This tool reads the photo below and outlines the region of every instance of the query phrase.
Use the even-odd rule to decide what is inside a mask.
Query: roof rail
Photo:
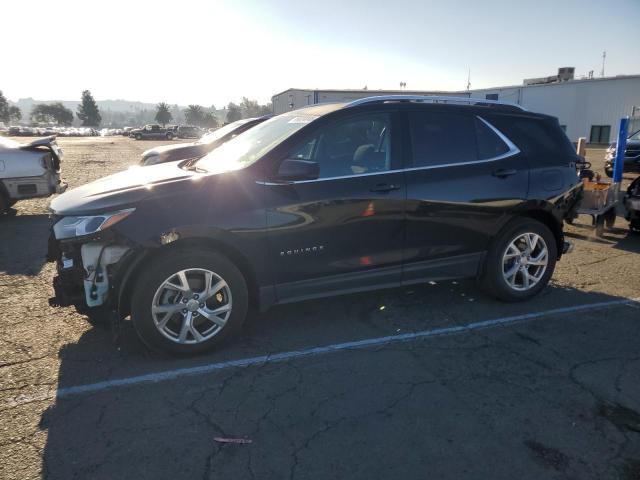
[[[505,106],[519,109],[526,112],[526,109],[520,105],[514,103],[483,99],[479,98],[449,96],[429,96],[407,95],[388,95],[386,96],[374,96],[358,99],[348,103],[345,107],[352,107],[372,103],[397,102],[411,102],[448,103],[458,103],[472,105],[476,105]]]

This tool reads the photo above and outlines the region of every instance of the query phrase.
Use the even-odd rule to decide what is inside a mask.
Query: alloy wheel
[[[161,334],[172,341],[181,344],[197,344],[208,340],[220,332],[226,324],[231,314],[232,308],[232,298],[230,289],[226,281],[219,275],[209,270],[198,268],[191,268],[177,272],[169,277],[159,286],[153,298],[151,309],[155,326]]]
[[[527,232],[519,235],[511,241],[505,250],[502,260],[502,271],[503,277],[508,286],[513,289],[519,291],[525,291],[529,290],[539,283],[546,271],[549,259],[549,254],[547,246],[542,236],[535,233]]]

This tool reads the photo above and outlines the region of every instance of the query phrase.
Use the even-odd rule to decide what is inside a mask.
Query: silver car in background
[[[19,200],[41,197],[47,197],[53,194],[65,192],[67,186],[61,179],[61,162],[63,153],[56,143],[55,136],[37,139],[28,143],[19,143],[8,138],[0,137],[0,215],[6,212]]]

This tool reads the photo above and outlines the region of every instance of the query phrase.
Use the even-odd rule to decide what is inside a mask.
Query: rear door
[[[491,239],[511,215],[527,199],[528,179],[528,167],[526,161],[514,144],[480,115],[476,115],[467,109],[441,109],[433,108],[407,112],[412,163],[407,170],[407,234],[403,280],[409,282],[424,278],[444,278],[474,276]]]
[[[277,294],[280,301],[365,289],[372,285],[398,285],[401,279],[402,251],[404,240],[404,204],[406,193],[403,173],[400,169],[400,145],[396,137],[397,127],[392,112],[358,114],[327,123],[315,129],[285,157],[317,162],[320,168],[320,177],[315,180],[298,181],[285,184],[269,183],[265,186],[270,248],[269,254],[276,269]]]

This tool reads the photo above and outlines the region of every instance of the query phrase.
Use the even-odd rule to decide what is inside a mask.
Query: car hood
[[[192,170],[186,170],[179,168],[178,163],[168,163],[145,167],[132,167],[126,170],[100,179],[69,191],[52,200],[50,204],[50,210],[57,215],[100,213],[128,207],[177,183],[189,181],[204,175]]]
[[[145,157],[152,155],[155,155],[164,153],[169,152],[183,148],[189,148],[197,144],[194,142],[187,143],[180,143],[154,147],[143,152],[142,156]]]
[[[626,145],[627,147],[632,146],[636,147],[640,146],[640,140],[627,140]],[[610,147],[616,148],[617,146],[617,142],[612,142],[610,145]]]

